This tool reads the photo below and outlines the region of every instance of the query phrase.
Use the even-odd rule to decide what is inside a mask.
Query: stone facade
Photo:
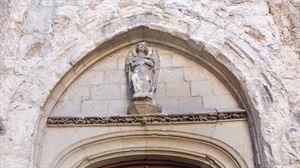
[[[102,43],[122,33],[141,26],[168,33],[190,42],[205,46],[209,45],[215,47],[209,51],[215,54],[213,58],[229,69],[238,80],[243,90],[247,95],[251,107],[251,111],[256,118],[256,126],[260,132],[262,148],[260,155],[262,155],[261,166],[273,168],[295,168],[300,166],[300,128],[300,107],[299,28],[299,0],[255,0],[251,1],[239,0],[203,1],[181,0],[182,1],[164,0],[143,1],[139,0],[88,0],[84,1],[52,0],[2,0],[0,6],[0,121],[2,126],[0,130],[0,168],[13,168],[36,167],[34,156],[34,149],[40,145],[35,143],[40,118],[45,115],[44,106],[55,86],[69,70],[79,68],[74,65]],[[208,81],[202,80],[201,74],[196,73],[188,77],[185,82],[176,82],[162,86],[165,90],[164,94],[177,96],[190,95],[196,99],[205,94],[222,95],[224,88],[213,89],[211,94],[210,89],[197,88],[201,85],[209,87]],[[96,74],[92,71],[81,78],[91,78],[97,74],[97,79],[88,83],[78,82],[78,86],[83,85],[96,85],[90,89],[107,91],[104,82],[114,82],[117,76],[122,78],[121,71],[104,71],[110,68],[120,69],[119,64],[113,61],[106,65],[98,66],[102,68]],[[87,103],[96,104],[88,98],[99,98],[103,97],[104,92],[98,92],[90,95],[88,90],[81,89],[79,97],[68,97],[76,101],[87,100],[85,105],[92,114],[95,110]],[[186,74],[190,74],[188,68],[180,68],[185,61],[167,62],[161,67],[178,66],[178,75],[168,75],[164,80],[178,80]],[[180,85],[191,90],[174,92],[172,85]],[[110,96],[118,101],[122,94],[113,89]],[[99,109],[109,107],[110,101],[104,101],[97,104]],[[203,103],[204,108],[214,108],[214,102],[206,102],[204,98]],[[169,103],[172,108],[176,100],[168,99]],[[79,109],[78,103],[73,106],[74,112]],[[170,59],[167,54],[165,60]],[[216,49],[223,54],[218,54]],[[112,78],[104,80],[108,76]],[[115,73],[110,75],[105,73]]]

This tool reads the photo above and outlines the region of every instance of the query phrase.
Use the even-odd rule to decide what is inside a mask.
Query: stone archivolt
[[[71,145],[66,149],[60,152],[51,162],[50,167],[63,168],[68,167],[89,168],[100,167],[108,163],[118,162],[118,158],[125,159],[130,159],[147,158],[153,156],[157,156],[161,158],[166,157],[170,160],[177,158],[188,161],[188,163],[196,163],[196,167],[211,168],[250,168],[240,154],[235,151],[232,147],[214,138],[182,132],[172,131],[152,130],[148,132],[135,130],[130,131],[118,132],[110,132],[110,133],[81,140],[77,143]]]

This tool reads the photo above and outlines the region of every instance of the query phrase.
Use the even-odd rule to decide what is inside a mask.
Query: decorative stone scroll
[[[152,100],[153,96],[157,89],[158,76],[160,68],[160,59],[156,50],[152,50],[152,54],[149,54],[147,43],[141,42],[136,45],[135,51],[133,53],[129,54],[125,61],[125,69],[127,74],[129,87],[133,95],[133,101],[128,108],[128,113],[136,115],[154,114],[161,113],[161,106],[156,103]]]
[[[49,117],[47,120],[47,124],[49,127],[62,126],[87,126],[92,125],[90,126],[105,125],[129,125],[133,124],[133,125],[162,124],[185,123],[194,123],[211,122],[231,120],[240,120],[246,119],[246,111],[236,111],[234,112],[220,112],[197,114],[191,114],[169,115],[149,115],[143,116],[139,115],[135,116],[123,116],[101,117],[82,117],[84,118],[76,117]]]

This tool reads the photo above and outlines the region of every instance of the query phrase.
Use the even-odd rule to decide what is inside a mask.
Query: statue
[[[126,60],[126,71],[128,74],[129,83],[130,89],[133,93],[133,99],[135,100],[152,99],[153,95],[155,92],[157,88],[157,82],[160,65],[160,62],[159,57],[156,50],[152,50],[152,54],[148,54],[148,50],[147,46],[145,42],[141,42],[136,45],[135,53],[130,54]]]
[[[152,52],[150,55],[149,53],[147,45],[145,42],[141,42],[136,45],[135,52],[131,53],[127,58],[125,62],[126,66],[125,70],[127,74],[129,87],[133,95],[133,103],[129,106],[128,110],[129,114],[147,114],[158,113],[161,111],[161,107],[152,100],[153,96],[157,89],[158,76],[160,68],[160,60],[158,54],[156,50],[152,50]]]

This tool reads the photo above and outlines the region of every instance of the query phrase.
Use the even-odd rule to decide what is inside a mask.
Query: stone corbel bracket
[[[152,115],[138,116],[140,115],[134,116],[123,116],[101,117],[49,117],[47,120],[47,127],[60,127],[89,126],[112,125],[138,125],[159,124],[163,124],[186,123],[203,123],[210,122],[225,121],[246,120],[246,111],[242,110],[241,111],[225,112],[217,112],[197,114],[183,114],[161,115]]]

